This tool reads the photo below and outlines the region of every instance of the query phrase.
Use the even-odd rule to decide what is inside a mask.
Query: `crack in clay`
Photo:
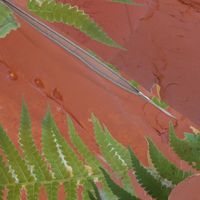
[[[162,136],[167,134],[168,132],[168,126],[165,126],[161,124],[159,118],[160,114],[158,112],[153,118],[153,120],[155,120],[156,127],[152,121],[151,121],[152,119],[151,117],[151,120],[149,120],[149,116],[147,116],[147,113],[149,113],[145,111],[146,109],[146,105],[147,107],[148,103],[144,103],[144,106],[143,104],[142,108],[144,115],[144,117],[149,125],[150,125],[151,128],[155,130],[158,135],[158,136]],[[173,124],[175,129],[178,125],[178,123],[177,119],[170,122],[174,123]]]
[[[155,12],[159,10],[160,8],[159,0],[157,0],[149,3],[151,4],[148,6],[149,8],[147,12],[144,17],[143,16],[140,20],[142,21],[145,20],[149,20],[150,19],[154,16]]]
[[[192,8],[198,12],[200,12],[200,2],[197,2],[197,0],[178,0],[179,2],[183,4]]]
[[[126,10],[127,20],[128,18],[128,23],[131,35],[132,33],[133,35],[133,31],[134,33],[133,27],[131,23],[131,19],[130,14],[128,8],[128,6],[126,5],[124,5]]]
[[[163,86],[163,91],[162,96],[165,97],[166,92],[169,87],[174,86],[180,85],[178,83],[174,82],[170,83],[168,83],[164,88]]]
[[[28,80],[29,85],[33,87],[35,90],[39,91],[39,93],[46,97],[54,102],[58,105],[60,106],[60,107],[64,112],[64,114],[69,114],[76,123],[84,130],[86,130],[84,126],[83,125],[74,114],[65,107],[63,103],[59,102],[63,100],[58,99],[60,100],[58,100],[52,96],[42,88],[38,88],[37,86],[33,85],[33,83],[29,81]]]
[[[27,82],[32,88],[41,94],[54,102],[61,107],[65,114],[69,114],[76,123],[84,130],[86,130],[82,123],[78,120],[76,116],[63,105],[60,101],[64,100],[63,99],[63,98],[56,88],[53,90],[53,94],[55,97],[55,98],[50,95],[50,94],[43,90],[45,89],[43,82],[38,78],[35,78],[34,81],[34,86],[33,83],[22,76],[20,76],[24,78],[22,79]],[[0,64],[7,69],[8,69],[8,75],[10,79],[11,80],[15,80],[15,82],[18,78],[18,75],[14,72],[8,64],[2,60],[0,60]]]

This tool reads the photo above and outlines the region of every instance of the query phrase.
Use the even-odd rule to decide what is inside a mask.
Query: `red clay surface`
[[[69,2],[82,8],[93,17],[104,29],[113,38],[127,49],[127,51],[120,50],[108,47],[91,40],[82,33],[68,26],[60,24],[53,24],[54,27],[68,37],[79,43],[80,45],[97,53],[101,58],[114,64],[118,67],[125,76],[137,81],[149,91],[155,83],[161,85],[161,96],[168,104],[181,113],[189,118],[200,126],[200,116],[199,118],[200,109],[199,105],[200,99],[200,95],[198,87],[200,83],[199,79],[200,73],[199,62],[200,41],[199,37],[200,27],[199,21],[200,17],[200,0],[176,0],[172,1],[166,0],[138,0],[139,3],[144,3],[143,7],[125,5],[106,1],[92,0],[83,0],[79,1],[73,0],[61,0],[64,2]],[[17,2],[24,7],[26,6],[26,0],[18,0]]]
[[[131,95],[116,87],[87,69],[84,65],[42,36],[32,28],[22,22],[22,28],[15,32],[13,32],[5,39],[0,41],[0,117],[0,121],[3,126],[12,140],[17,146],[17,136],[19,124],[20,106],[23,95],[28,103],[33,122],[33,132],[38,146],[39,146],[41,130],[40,123],[45,112],[48,103],[51,105],[54,115],[59,126],[63,132],[64,136],[68,137],[65,119],[67,113],[72,117],[81,136],[92,149],[97,152],[97,148],[94,142],[91,123],[88,120],[92,112],[103,122],[107,125],[113,135],[121,142],[126,145],[131,145],[141,160],[145,163],[147,162],[146,151],[146,144],[144,138],[145,135],[149,135],[167,155],[179,165],[182,165],[176,159],[169,149],[167,139],[167,133],[169,118],[155,108],[138,97]],[[188,131],[190,125],[196,126],[185,118],[174,111],[171,111],[177,116],[177,120],[172,120],[179,135],[184,131]]]
[[[55,24],[55,27],[67,36],[76,41],[84,47],[92,50],[106,60],[116,65],[122,72],[125,76],[134,79],[143,85],[149,91],[156,82],[161,86],[161,97],[175,109],[192,120],[194,122],[200,125],[200,108],[199,104],[200,100],[199,84],[200,68],[199,69],[200,62],[199,58],[200,44],[199,31],[200,33],[200,0],[144,0],[136,1],[146,4],[142,7],[130,6],[97,0],[62,0],[65,2],[70,2],[75,5],[78,5],[88,13],[117,41],[127,49],[127,51],[123,51],[107,47],[91,40],[83,34],[76,30],[67,26]],[[21,0],[23,5],[25,5],[25,0]]]
[[[169,200],[198,200],[200,199],[199,190],[200,180],[200,176],[198,175],[196,175],[188,178],[182,182],[177,185],[176,187],[171,193],[169,197]]]
[[[41,125],[40,123],[43,117],[48,104],[50,104],[57,123],[63,132],[63,136],[68,137],[65,119],[67,113],[72,117],[81,136],[91,149],[97,153],[98,149],[94,142],[91,122],[88,121],[92,112],[103,122],[107,125],[114,137],[125,145],[130,145],[144,164],[147,164],[147,146],[143,136],[149,135],[164,153],[181,168],[185,166],[181,161],[180,163],[168,147],[168,123],[170,119],[151,105],[146,103],[140,98],[129,94],[113,85],[90,71],[80,62],[49,41],[32,28],[21,21],[22,28],[17,31],[11,33],[6,39],[0,40],[0,121],[3,126],[12,140],[17,145],[17,136],[19,124],[19,120],[22,98],[24,96],[28,104],[33,123],[33,133],[38,147],[40,147]],[[91,10],[95,6],[102,11],[98,11],[100,16],[107,16],[107,20],[102,20],[102,24],[105,24],[105,29],[119,35],[113,36],[120,44],[128,45],[133,44],[134,49],[131,55],[131,49],[125,53],[118,50],[106,47],[90,40],[76,31],[70,32],[70,36],[77,40],[78,35],[82,35],[78,41],[82,43],[86,46],[91,46],[104,57],[118,63],[126,76],[135,77],[148,88],[152,84],[156,82],[152,69],[153,63],[153,58],[158,68],[163,69],[166,74],[162,80],[161,89],[170,81],[180,76],[178,80],[184,85],[188,85],[189,80],[193,82],[198,80],[194,78],[189,78],[191,72],[197,77],[197,71],[187,69],[187,75],[185,70],[186,53],[183,53],[183,47],[179,47],[184,56],[180,59],[180,54],[176,52],[176,58],[169,57],[174,63],[173,65],[168,63],[164,70],[161,55],[167,55],[162,52],[166,52],[175,54],[174,50],[169,51],[169,47],[165,48],[171,41],[155,35],[164,28],[162,27],[151,27],[156,25],[156,18],[159,22],[161,17],[166,18],[165,36],[168,37],[174,33],[166,33],[174,25],[167,24],[168,15],[163,14],[160,10],[165,10],[162,6],[166,6],[170,7],[172,13],[176,11],[173,6],[178,5],[183,9],[185,5],[177,2],[169,3],[165,0],[156,12],[152,12],[147,19],[140,20],[140,25],[132,22],[136,26],[122,25],[128,27],[133,27],[133,31],[138,30],[134,33],[122,27],[119,27],[120,22],[115,21],[118,16],[123,14],[114,14],[115,18],[108,18],[113,15],[108,11],[113,7],[119,11],[122,5],[112,4],[105,9],[103,13],[103,9],[100,5],[105,3],[90,4]],[[171,109],[178,119],[173,121],[177,133],[180,137],[184,131],[190,131],[189,126],[198,127],[185,117],[179,114]],[[171,95],[169,99],[181,106],[183,101],[183,90],[182,85],[178,84],[170,87],[176,95]],[[144,18],[150,12],[149,7],[141,8],[123,6],[125,10],[133,11],[134,19]],[[156,43],[152,43],[152,37],[161,42],[164,48],[157,48]],[[137,186],[141,199],[148,199],[148,197]],[[173,72],[179,72],[179,68],[172,67],[180,61],[180,75],[175,73],[172,77]],[[191,109],[189,114],[193,116],[199,109]],[[141,26],[150,23],[148,26],[151,30],[147,31],[143,26]],[[185,107],[182,111],[187,112],[188,104],[184,103]],[[179,44],[184,45],[179,39],[173,41]],[[190,45],[186,50],[191,57]],[[143,67],[134,68],[137,62]],[[195,96],[194,107],[199,96]],[[93,15],[98,17],[98,12],[94,11]],[[191,31],[190,34],[197,34],[198,31]],[[187,84],[182,80],[187,77],[188,80]],[[165,89],[165,98],[169,91]],[[191,45],[189,37],[187,43]],[[125,65],[122,61],[126,63],[129,59],[129,63]],[[140,42],[136,37],[141,37]],[[184,95],[189,94],[189,89]],[[192,29],[189,24],[187,28]],[[80,1],[73,1],[74,4]],[[193,16],[197,18],[197,13]],[[172,22],[174,17],[170,17]],[[114,25],[109,27],[109,23]],[[116,28],[111,31],[111,27]],[[110,5],[107,1],[106,5]],[[121,37],[118,41],[117,37]],[[139,9],[138,13],[135,12]],[[146,32],[140,33],[145,30]],[[190,60],[194,63],[193,59]]]

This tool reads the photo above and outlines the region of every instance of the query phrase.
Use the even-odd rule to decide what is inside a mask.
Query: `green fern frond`
[[[25,162],[20,156],[19,153],[16,148],[7,135],[4,131],[2,127],[0,127],[0,146],[6,156],[7,160],[8,160],[10,172],[12,173],[12,177],[14,178],[16,183],[20,183],[27,182],[33,180],[33,176],[31,175]]]
[[[96,174],[90,174],[86,169],[83,164],[78,158],[74,151],[70,148],[66,141],[61,135],[52,117],[50,112],[48,112],[43,123],[43,128],[44,126],[43,133],[44,133],[42,142],[44,150],[44,154],[47,160],[50,162],[52,169],[53,172],[58,179],[63,179],[70,178],[70,182],[64,182],[65,191],[72,192],[68,190],[70,190],[75,191],[78,185],[78,184],[82,184],[84,187],[83,195],[83,199],[86,200],[88,199],[88,195],[87,190],[88,190],[92,187],[90,183],[88,182],[87,177],[91,177],[91,175],[93,175],[92,178],[99,177],[100,173]],[[77,139],[77,135],[75,135],[75,130],[71,120],[72,119],[68,119],[69,125],[69,131],[71,134],[72,138],[76,137]],[[50,133],[48,137],[52,139],[47,139],[46,133]],[[72,188],[67,188],[71,182]],[[84,147],[84,143],[82,143],[82,147]],[[76,197],[75,195],[74,198]]]
[[[91,171],[90,173],[95,174],[99,174],[100,172],[99,168],[101,165],[99,161],[96,158],[94,154],[93,155],[87,146],[86,146],[80,137],[76,132],[74,125],[71,119],[68,116],[67,121],[69,132],[70,138],[73,144],[76,148],[82,157],[85,161],[86,165],[87,164]]]
[[[129,147],[130,156],[131,154],[133,168],[135,172],[135,175],[139,184],[144,188],[146,192],[154,198],[158,200],[167,200],[168,198],[168,196],[171,190],[171,188],[167,188],[166,186],[162,185],[161,181],[157,180],[139,161],[131,149]]]
[[[67,118],[68,126],[69,130],[70,138],[73,144],[82,157],[85,162],[86,167],[91,175],[93,175],[93,179],[95,179],[95,178],[99,181],[101,181],[104,187],[104,192],[106,197],[111,200],[114,199],[115,199],[112,193],[108,187],[104,179],[101,178],[102,173],[100,169],[100,168],[102,165],[101,164],[95,156],[84,143],[80,137],[76,132],[74,125],[70,117]],[[85,192],[85,195],[92,196],[92,194],[86,194]]]
[[[84,33],[93,39],[107,45],[119,48],[121,48],[121,46],[119,45],[108,36],[99,25],[96,24],[93,19],[82,10],[79,10],[77,6],[73,6],[69,4],[57,3],[59,2],[53,1],[45,0],[39,3],[38,2],[37,0],[30,0],[28,4],[28,6],[29,10],[33,12],[42,18],[48,21],[53,22],[61,22],[70,25]]]
[[[147,138],[148,145],[149,149],[149,154],[154,167],[161,177],[162,177],[170,181],[174,184],[176,185],[177,184],[192,174],[189,172],[185,172],[176,167],[176,165],[172,164],[157,148],[150,138]]]
[[[192,174],[189,172],[185,172],[179,169],[173,164],[160,152],[152,141],[148,137],[147,139],[149,146],[149,152],[154,168],[147,168],[142,165],[132,151],[127,149],[115,140],[106,127],[102,125],[96,117],[92,114],[92,120],[97,144],[99,145],[101,152],[107,163],[112,169],[113,175],[122,182],[122,187],[115,183],[107,172],[103,169],[101,163],[83,142],[76,131],[72,120],[68,118],[69,135],[75,150],[70,145],[61,134],[49,110],[46,115],[42,124],[42,155],[38,150],[34,142],[31,129],[31,121],[26,104],[24,102],[22,106],[20,129],[19,132],[19,143],[23,153],[21,155],[17,149],[5,132],[0,126],[0,145],[2,157],[0,155],[0,200],[3,199],[3,193],[4,189],[8,190],[7,200],[20,200],[22,188],[26,190],[27,200],[37,200],[39,196],[40,187],[45,187],[48,198],[48,200],[57,200],[60,185],[64,185],[64,189],[68,200],[76,200],[79,185],[83,186],[82,200],[97,200],[138,199],[135,194],[129,174],[130,170],[134,169],[135,175],[140,185],[154,198],[159,200],[163,200],[167,199],[172,187]],[[199,160],[193,158],[199,155],[200,134],[192,135],[194,134],[185,133],[184,141],[176,137],[173,126],[170,125],[170,141],[171,145],[177,154],[180,155],[197,168]],[[97,188],[96,182],[101,183],[101,188]],[[192,159],[188,158],[190,154]]]
[[[103,128],[100,123],[98,119],[93,115],[92,116],[93,127],[94,131],[96,140],[100,148],[102,154],[106,160],[107,162],[116,173],[119,177],[123,183],[124,186],[127,191],[133,194],[135,193],[132,186],[131,180],[128,174],[128,170],[130,169],[131,164],[131,159],[127,149],[117,142],[111,135],[106,127]]]
[[[106,181],[108,185],[112,191],[118,198],[120,200],[137,200],[138,198],[134,196],[130,193],[125,190],[114,182],[106,171],[102,168],[101,169],[104,175]]]
[[[175,134],[174,128],[172,124],[170,123],[169,131],[170,145],[174,151],[181,159],[185,161],[194,168],[198,170],[200,169],[200,136],[199,134],[191,136],[189,137],[186,133],[186,138],[183,140],[179,139]]]
[[[62,157],[63,155],[60,149],[60,145],[56,139],[55,138],[55,131],[53,127],[52,128],[53,124],[50,112],[49,111],[46,115],[45,119],[43,120],[42,133],[42,144],[43,152],[45,157],[51,165],[51,169],[56,179],[64,179],[71,176],[69,171],[66,170],[65,161],[66,163],[65,158]]]
[[[119,159],[121,158],[122,159],[123,157],[123,161],[122,162],[127,164],[128,168],[130,169],[132,167],[131,158],[129,153],[127,149],[128,148],[126,148],[120,143],[115,139],[112,136],[110,132],[106,126],[102,127],[104,128],[105,138],[106,136],[107,142],[108,140],[112,148],[114,148],[118,155]]]
[[[111,191],[103,178],[103,173],[99,168],[101,164],[82,141],[76,132],[71,119],[68,119],[69,130],[72,142],[83,158],[83,160],[80,159],[61,134],[50,112],[47,112],[42,124],[42,155],[37,149],[32,136],[31,121],[26,104],[24,102],[22,106],[21,120],[19,134],[19,143],[23,153],[23,155],[19,154],[16,148],[2,128],[0,128],[0,146],[8,160],[5,164],[0,156],[0,195],[6,187],[8,190],[8,199],[20,199],[21,194],[20,193],[22,188],[26,188],[27,200],[38,200],[40,188],[45,187],[48,199],[52,200],[57,199],[58,190],[60,185],[64,184],[65,191],[69,200],[76,200],[77,196],[77,188],[80,184],[84,187],[83,194],[83,200],[89,200],[88,190],[94,193],[94,188],[89,180],[98,181],[102,183],[103,188],[101,195],[110,200],[116,200],[115,195],[111,193]]]
[[[60,150],[63,155],[63,159],[67,162],[66,164],[72,167],[73,172],[72,170],[74,176],[86,176],[87,174],[87,172],[84,166],[82,161],[80,161],[80,160],[76,154],[69,145],[61,134],[53,118],[50,113],[51,123],[52,131],[54,135],[55,140],[57,141]]]
[[[122,145],[117,146],[116,143],[116,141],[112,140],[112,138],[108,131],[108,129],[105,130],[101,125],[98,119],[93,115],[92,116],[93,127],[94,131],[96,140],[100,148],[100,149],[106,160],[110,165],[114,171],[119,171],[128,170],[128,165],[124,159],[123,159],[126,155],[126,151],[124,151],[124,154],[122,158],[120,153],[119,155],[119,151],[121,154],[122,149],[124,150],[125,148],[123,149]],[[120,175],[124,175],[124,172],[123,174]]]
[[[52,178],[45,162],[40,155],[37,149],[33,140],[31,126],[31,122],[27,107],[24,101],[22,105],[21,120],[19,134],[19,142],[24,154],[25,159],[27,163],[30,167],[33,166],[34,166],[33,172],[32,172],[34,175],[36,180],[44,181],[45,180],[49,180]]]
[[[20,25],[15,19],[11,10],[2,3],[0,1],[0,38],[5,38],[9,32],[10,33],[13,29],[14,30],[18,29]]]

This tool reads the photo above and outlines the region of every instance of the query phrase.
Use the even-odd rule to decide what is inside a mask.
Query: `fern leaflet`
[[[61,22],[72,26],[89,36],[93,39],[107,45],[119,48],[121,48],[121,46],[119,45],[114,41],[104,32],[100,26],[95,23],[93,19],[82,10],[79,10],[77,6],[72,6],[69,4],[58,3],[55,1],[43,0],[39,4],[37,0],[30,0],[28,4],[28,6],[29,10],[35,13],[42,18],[48,21],[53,22]]]
[[[10,172],[15,180],[16,183],[20,183],[27,182],[33,180],[33,176],[31,176],[30,172],[27,167],[24,160],[20,157],[19,153],[16,149],[14,145],[11,141],[7,135],[4,131],[2,127],[0,127],[0,135],[1,139],[0,142],[0,146],[4,152],[6,156],[9,163]]]
[[[13,30],[16,30],[20,26],[18,22],[15,19],[13,15],[12,11],[3,4],[0,1],[0,38],[2,38],[6,37],[8,33],[9,33]]]
[[[162,183],[153,176],[139,161],[131,149],[129,149],[130,154],[132,159],[133,168],[135,172],[135,175],[139,184],[144,188],[146,192],[154,198],[158,200],[167,200],[168,198],[169,192],[170,194],[171,189],[166,187],[167,186],[162,185]]]
[[[19,142],[24,154],[25,158],[26,161],[29,166],[29,167],[34,166],[33,172],[32,172],[34,175],[36,180],[44,181],[45,180],[49,180],[52,178],[47,168],[47,166],[43,159],[41,157],[36,147],[32,137],[31,124],[31,122],[27,107],[23,101],[22,107],[21,118],[21,120],[19,134]]]
[[[192,136],[190,136],[190,139],[186,133],[186,138],[183,140],[179,139],[175,134],[174,128],[172,124],[170,123],[169,133],[170,139],[170,144],[173,149],[178,156],[183,160],[187,162],[194,168],[199,170],[200,168],[200,136],[199,134]]]
[[[138,198],[134,196],[119,186],[112,180],[107,172],[102,168],[101,169],[104,175],[106,181],[113,193],[117,196],[119,200],[125,200],[123,199],[130,200],[137,200]]]
[[[177,184],[192,174],[189,172],[185,172],[179,169],[166,158],[164,156],[157,148],[150,138],[147,138],[148,143],[149,147],[149,154],[152,162],[156,170],[159,174],[161,176],[164,178],[168,179],[170,181],[174,184],[176,185]]]
[[[92,114],[92,119],[96,140],[104,157],[113,170],[117,172],[117,174],[123,183],[125,187],[130,193],[134,194],[134,191],[132,186],[130,177],[128,176],[128,172],[130,164],[130,157],[128,153],[127,149],[120,144],[115,140],[114,140],[106,127],[103,128],[100,123],[98,119],[93,115]]]

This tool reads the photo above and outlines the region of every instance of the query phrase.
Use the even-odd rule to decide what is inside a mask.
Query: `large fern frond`
[[[42,18],[48,21],[53,22],[61,22],[70,25],[84,33],[93,39],[107,45],[120,48],[122,47],[119,45],[107,35],[107,33],[98,25],[95,22],[91,17],[82,10],[80,10],[77,6],[73,6],[67,3],[65,4],[54,1],[44,0],[39,3],[38,2],[37,0],[30,0],[28,4],[28,6],[29,10],[33,12]]]
[[[194,134],[185,134],[185,138],[182,140],[178,138],[175,134],[174,128],[172,124],[170,122],[169,132],[170,140],[170,144],[172,148],[175,152],[181,159],[185,161],[194,168],[200,170],[200,134],[192,135]]]
[[[69,133],[73,148],[71,146],[62,135],[55,122],[50,111],[47,112],[42,124],[42,154],[37,148],[32,137],[31,122],[27,107],[24,102],[22,106],[21,120],[19,134],[19,143],[23,153],[17,149],[5,132],[0,126],[0,146],[1,150],[0,163],[0,200],[3,198],[3,193],[4,189],[8,189],[7,200],[19,200],[21,196],[21,190],[25,188],[26,192],[27,200],[37,200],[39,197],[39,192],[42,186],[45,188],[49,200],[57,200],[58,193],[60,185],[63,184],[68,200],[77,200],[77,193],[79,185],[83,186],[82,200],[98,200],[137,199],[128,172],[133,169],[136,177],[140,185],[154,198],[160,200],[166,200],[172,188],[181,181],[190,175],[190,172],[185,172],[179,169],[167,159],[163,155],[149,138],[147,139],[149,146],[149,152],[152,163],[154,167],[153,169],[145,167],[141,164],[135,155],[132,150],[126,148],[114,139],[106,127],[102,125],[96,117],[92,114],[92,119],[96,141],[99,146],[103,157],[111,169],[116,179],[120,181],[120,185],[116,184],[106,170],[102,169],[102,162],[96,158],[95,154],[93,154],[83,141],[76,131],[72,120],[68,118]],[[198,155],[199,144],[200,138],[199,134],[193,135],[186,132],[185,139],[181,140],[177,138],[174,132],[172,124],[170,127],[170,142],[176,153],[181,155],[186,161],[191,162],[198,163],[198,157],[195,161],[193,157]],[[97,187],[96,182],[101,183],[101,187]],[[168,180],[174,184],[166,184]],[[192,157],[189,161],[189,152]],[[181,152],[180,148],[184,149]]]

